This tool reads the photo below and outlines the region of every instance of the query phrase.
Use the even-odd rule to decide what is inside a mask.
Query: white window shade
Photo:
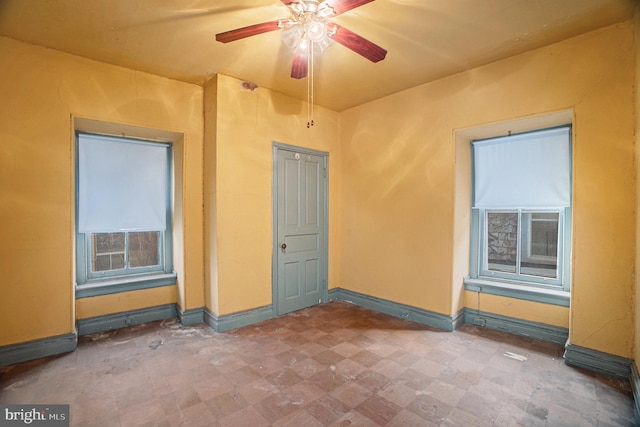
[[[480,208],[526,208],[569,207],[571,203],[571,174],[570,127],[559,128],[473,142],[474,170],[474,206]]]
[[[169,148],[167,144],[140,142],[96,135],[78,134],[78,229],[80,233],[93,232],[137,231],[163,230],[166,228],[168,175],[168,152]]]

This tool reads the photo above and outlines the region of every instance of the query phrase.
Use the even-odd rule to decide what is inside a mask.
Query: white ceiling
[[[339,111],[421,84],[632,18],[637,0],[378,0],[337,16],[334,21],[388,50],[387,59],[374,64],[336,43],[315,60],[315,103]],[[200,85],[217,73],[228,75],[301,99],[306,99],[307,79],[297,80],[289,78],[292,54],[281,42],[279,30],[226,44],[216,42],[215,34],[240,27],[288,17],[288,8],[279,0],[0,0],[0,35],[105,62]]]

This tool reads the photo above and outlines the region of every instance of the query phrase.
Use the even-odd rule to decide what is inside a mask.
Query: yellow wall
[[[217,107],[213,108],[209,95],[205,96],[206,125],[207,131],[205,152],[207,181],[205,185],[207,197],[215,197],[215,201],[207,200],[207,221],[216,223],[207,225],[208,242],[215,239],[215,245],[209,244],[207,257],[211,273],[207,275],[208,298],[207,307],[218,316],[272,304],[272,143],[277,142],[329,152],[329,288],[334,287],[337,281],[338,225],[340,172],[339,117],[337,113],[315,106],[315,126],[310,129],[306,127],[306,103],[263,88],[257,88],[254,93],[243,89],[240,80],[218,74],[217,81],[206,86],[205,91],[217,91]],[[215,131],[208,128],[215,119]]]
[[[200,307],[204,304],[202,253],[202,87],[187,84],[89,60],[0,37],[1,98],[0,109],[0,222],[0,269],[1,275],[0,346],[68,333],[74,331],[74,156],[73,116],[144,127],[170,130],[185,134],[182,157],[185,173],[181,176],[182,212],[177,212],[178,243],[177,249],[178,294],[171,296],[165,291],[157,291],[147,304],[156,305],[159,295],[166,295],[159,301],[179,302],[182,307]],[[112,297],[106,296],[103,307],[95,311],[79,309],[79,314],[118,312],[123,309]]]
[[[634,17],[635,31],[635,65],[636,69],[635,76],[635,143],[636,187],[636,227],[635,240],[636,244],[635,253],[635,272],[634,313],[635,318],[634,329],[634,347],[633,358],[636,362],[636,368],[640,362],[640,278],[639,274],[640,270],[640,253],[638,250],[638,242],[640,242],[640,186],[637,185],[637,181],[640,176],[640,74],[640,3],[638,3],[636,9]]]
[[[467,308],[495,314],[556,326],[564,328],[569,328],[569,308],[560,306],[547,304],[488,294],[481,294],[477,292],[464,291],[464,303]]]
[[[469,176],[459,170],[469,166],[456,161],[455,130],[569,109],[574,110],[573,173],[573,229],[572,296],[570,315],[570,341],[574,344],[626,357],[631,357],[633,333],[632,297],[634,265],[635,194],[633,152],[634,144],[634,52],[632,22],[608,28],[424,85],[349,110],[341,114],[342,168],[341,216],[342,250],[340,285],[348,289],[445,314],[453,314],[462,302],[462,266],[466,266],[468,217],[455,213],[456,189],[469,185],[455,181]]]
[[[145,289],[136,291],[124,292],[96,297],[81,298],[76,301],[76,314],[78,319],[83,319],[111,314],[116,310],[119,312],[123,312],[168,304],[177,302],[177,291],[176,286],[165,286],[165,287]]]

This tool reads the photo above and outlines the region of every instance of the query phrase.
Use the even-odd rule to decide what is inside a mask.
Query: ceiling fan
[[[291,77],[298,79],[306,77],[309,69],[309,59],[313,57],[313,50],[317,47],[322,51],[335,42],[339,43],[371,61],[376,62],[383,60],[387,53],[385,49],[339,25],[330,21],[330,19],[343,13],[375,0],[280,0],[290,9],[291,18],[261,23],[224,32],[216,35],[216,40],[225,43],[276,30],[283,30],[282,37],[285,44],[294,49],[294,54]]]

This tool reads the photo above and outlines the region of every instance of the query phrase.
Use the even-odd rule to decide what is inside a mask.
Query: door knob
[[[287,246],[284,242],[281,246],[282,249],[285,250]]]

